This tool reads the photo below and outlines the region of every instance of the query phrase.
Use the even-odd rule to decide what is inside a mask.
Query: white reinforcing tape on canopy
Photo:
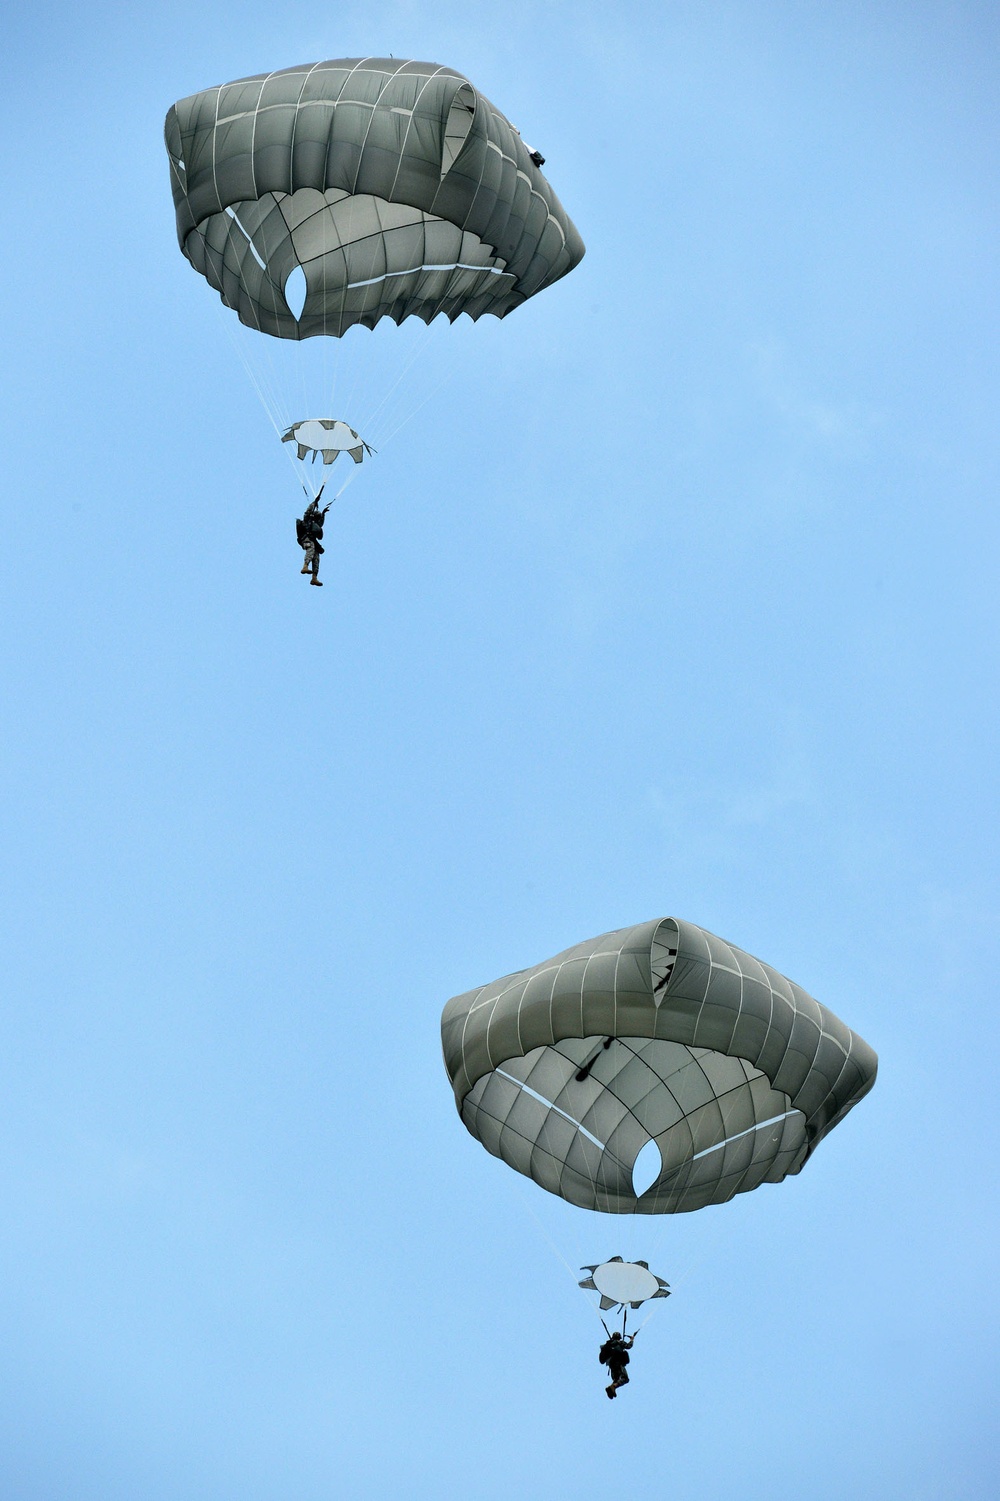
[[[607,1144],[602,1142],[570,1114],[543,1096],[525,1082],[507,1073],[504,1069],[497,1067],[495,1072],[516,1085],[528,1095],[565,1119],[604,1153]]]

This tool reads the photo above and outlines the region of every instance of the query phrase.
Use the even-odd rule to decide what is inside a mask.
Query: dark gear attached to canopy
[[[330,508],[329,504],[320,510],[319,501],[326,486],[321,486],[320,491],[307,507],[303,516],[296,521],[296,530],[297,540],[304,552],[303,574],[312,574],[310,585],[323,587],[318,577],[319,560],[324,551],[322,544],[325,517]]]
[[[630,1361],[630,1353],[636,1336],[614,1331],[599,1349],[599,1361],[608,1367],[612,1382],[605,1388],[607,1397],[614,1400],[619,1388],[629,1383],[629,1377],[626,1369]]]

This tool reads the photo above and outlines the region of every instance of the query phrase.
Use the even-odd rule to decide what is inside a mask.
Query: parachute
[[[285,340],[341,335],[356,323],[372,329],[384,316],[393,319],[494,315],[501,317],[572,270],[584,254],[583,242],[514,126],[460,73],[431,63],[383,58],[329,60],[246,78],[199,92],[171,106],[165,129],[180,248],[246,326]],[[304,272],[305,302],[294,291]]]
[[[690,922],[665,917],[591,939],[531,968],[451,999],[441,1016],[444,1061],[463,1123],[488,1151],[572,1205],[612,1213],[662,1214],[695,1210],[798,1172],[822,1139],[873,1086],[878,1063],[872,1048],[825,1007],[774,969]],[[658,1157],[648,1188],[632,1180],[640,1155]]]
[[[332,465],[341,452],[347,452],[356,464],[361,464],[365,455],[371,455],[373,450],[359,435],[355,430],[342,421],[330,419],[307,419],[292,424],[282,436],[282,442],[294,442],[296,446],[296,455],[299,461],[310,459],[311,463],[321,456],[324,465]]]
[[[606,1262],[581,1268],[591,1274],[577,1284],[583,1289],[597,1291],[600,1296],[600,1308],[603,1313],[614,1308],[636,1310],[647,1300],[670,1297],[669,1283],[650,1271],[647,1261],[626,1262],[619,1255]]]
[[[383,446],[428,398],[423,386],[414,400],[404,380],[418,355],[412,340],[395,331],[397,371],[391,354],[374,372],[364,370],[371,355],[352,349],[348,400],[340,396],[329,352],[353,326],[373,330],[381,321],[477,319],[488,312],[500,318],[574,269],[584,254],[583,241],[540,170],[542,160],[498,109],[461,74],[433,63],[386,58],[354,58],[316,62],[238,80],[193,94],[170,107],[164,124],[178,239],[183,254],[251,333],[244,344],[234,321],[231,338],[279,438],[293,428],[290,393],[317,412],[339,407]],[[322,360],[306,358],[302,340],[324,345]],[[309,443],[329,464],[333,443]],[[314,491],[292,459],[292,467],[308,495]],[[355,476],[349,465],[334,499]],[[357,444],[342,450],[361,462]],[[334,430],[348,424],[316,417]]]

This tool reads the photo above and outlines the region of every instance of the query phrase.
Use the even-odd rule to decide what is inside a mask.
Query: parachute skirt
[[[607,1212],[652,1214],[696,1210],[798,1172],[820,1141],[873,1086],[878,1062],[872,1049],[826,1008],[777,971],[692,923],[666,917],[591,939],[541,964],[455,998],[443,1009],[442,1038],[446,1066],[465,1127],[494,1155],[576,1206]],[[636,1194],[631,1173],[641,1150],[652,1140],[660,1154],[660,1169],[650,1187]]]

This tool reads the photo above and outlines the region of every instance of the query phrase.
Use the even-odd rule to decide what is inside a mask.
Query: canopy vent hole
[[[450,170],[463,148],[473,125],[476,107],[476,94],[469,82],[463,82],[457,92],[450,109],[445,128],[442,157],[441,175],[442,179]]]
[[[284,285],[284,297],[289,309],[296,320],[300,319],[305,303],[308,289],[305,273],[301,266],[295,266],[289,275]]]
[[[659,1148],[655,1140],[649,1139],[640,1150],[633,1165],[632,1174],[632,1185],[635,1196],[640,1198],[658,1179],[662,1170],[662,1160]]]

